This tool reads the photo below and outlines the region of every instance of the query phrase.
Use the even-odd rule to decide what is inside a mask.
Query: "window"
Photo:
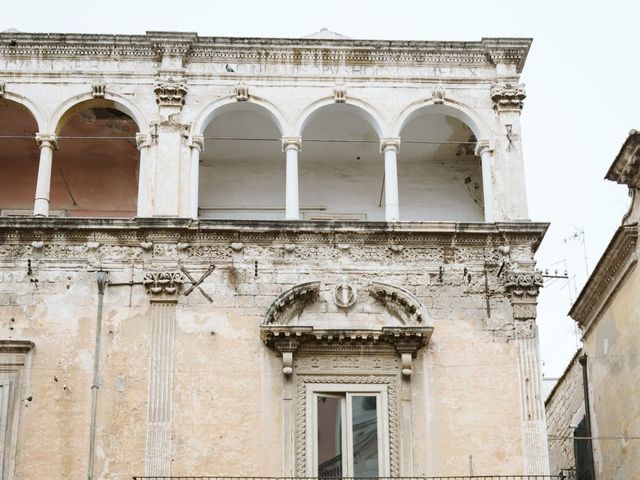
[[[311,441],[313,448],[313,475],[322,478],[361,477],[373,477],[388,476],[388,446],[386,398],[386,388],[376,385],[318,385],[309,398],[311,404],[308,413],[314,428],[310,429]]]

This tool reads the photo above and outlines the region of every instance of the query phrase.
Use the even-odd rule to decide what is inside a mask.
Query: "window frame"
[[[317,412],[317,400],[319,396],[338,396],[344,399],[344,407],[342,411],[343,422],[342,445],[343,464],[343,478],[353,477],[353,456],[352,433],[346,433],[352,429],[351,400],[354,396],[375,396],[377,400],[378,442],[378,477],[390,477],[390,453],[388,403],[388,389],[386,384],[318,384],[310,383],[305,385],[307,389],[306,402],[306,425],[307,463],[306,468],[308,477],[318,477]]]

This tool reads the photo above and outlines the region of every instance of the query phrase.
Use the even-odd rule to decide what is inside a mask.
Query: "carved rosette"
[[[526,98],[525,85],[523,84],[497,83],[492,83],[490,97],[494,103],[494,109],[498,112],[520,112],[523,107],[524,99]]]
[[[171,77],[164,79],[157,79],[154,88],[154,92],[156,95],[156,101],[159,106],[174,106],[183,107],[188,90],[185,78],[175,79]]]
[[[150,272],[145,274],[142,284],[147,288],[148,293],[154,298],[165,297],[174,297],[178,295],[179,290],[184,282],[184,278],[182,272]]]

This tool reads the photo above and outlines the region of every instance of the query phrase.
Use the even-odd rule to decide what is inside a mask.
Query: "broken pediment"
[[[410,291],[398,286],[375,281],[365,287],[345,282],[334,285],[324,285],[318,280],[297,285],[282,293],[268,309],[261,327],[261,337],[264,343],[283,357],[283,373],[292,374],[293,355],[301,345],[313,344],[329,353],[336,350],[354,349],[361,352],[365,350],[372,353],[392,347],[402,358],[402,374],[411,375],[411,359],[428,343],[433,327],[430,316],[425,306]]]

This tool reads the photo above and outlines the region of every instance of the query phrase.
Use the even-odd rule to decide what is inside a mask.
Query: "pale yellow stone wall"
[[[636,266],[623,283],[593,328],[584,339],[584,348],[588,355],[588,371],[589,375],[592,427],[592,432],[595,437],[622,437],[637,436],[640,431],[640,388],[640,326],[638,320],[640,316],[640,304],[637,299],[640,288],[640,271]],[[617,479],[633,478],[640,470],[640,440],[604,439],[594,441],[594,454],[598,478]]]
[[[93,359],[97,298],[95,268],[107,269],[111,283],[141,281],[144,272],[185,267],[197,280],[211,263],[217,268],[200,286],[213,300],[211,304],[197,288],[188,296],[178,296],[173,371],[171,474],[180,475],[284,476],[287,453],[283,415],[283,387],[282,360],[260,340],[259,328],[266,310],[279,294],[298,283],[318,278],[327,287],[347,279],[363,289],[372,279],[400,285],[414,293],[431,313],[435,331],[429,345],[415,360],[411,382],[403,381],[400,396],[411,400],[411,465],[400,472],[406,475],[468,475],[471,455],[475,474],[524,474],[523,425],[517,346],[512,334],[513,311],[497,273],[502,258],[491,240],[466,242],[459,233],[454,245],[445,234],[427,243],[410,233],[369,233],[365,241],[357,232],[326,235],[318,231],[279,237],[275,228],[262,238],[240,233],[180,233],[189,242],[178,249],[171,230],[154,229],[153,236],[164,238],[145,249],[139,244],[149,233],[98,233],[98,248],[86,246],[93,233],[58,234],[31,232],[15,236],[18,230],[6,229],[0,252],[0,310],[3,338],[32,340],[35,344],[23,398],[17,399],[19,423],[15,478],[82,478],[87,472]],[[105,292],[96,439],[96,478],[125,479],[145,472],[151,337],[149,296],[141,284],[108,286]],[[512,261],[532,262],[531,236],[510,236]],[[229,247],[240,236],[244,243],[240,251]],[[42,249],[31,246],[34,235],[44,241]],[[404,249],[388,247],[400,243]],[[487,297],[492,315],[488,318]]]

